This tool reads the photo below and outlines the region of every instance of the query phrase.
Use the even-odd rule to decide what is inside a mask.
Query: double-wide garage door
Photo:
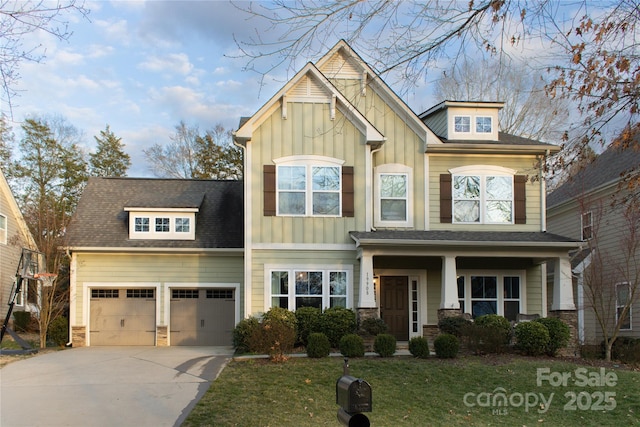
[[[90,307],[90,345],[94,346],[113,345],[155,345],[156,327],[156,306],[155,289],[92,289]]]
[[[235,325],[235,297],[233,289],[172,289],[170,305],[170,345],[213,346],[227,346],[232,345],[232,332]]]

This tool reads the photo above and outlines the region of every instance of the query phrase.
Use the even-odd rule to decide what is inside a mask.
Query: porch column
[[[560,310],[576,310],[573,293],[572,274],[570,261],[568,257],[560,257],[555,260],[554,271],[554,284],[552,309],[553,311]]]
[[[441,299],[440,310],[459,310],[460,306],[458,296],[456,262],[456,256],[446,256],[442,258],[442,271],[441,294]]]
[[[373,260],[371,255],[363,251],[360,258],[360,282],[359,291],[358,308],[375,308],[377,307],[375,299],[375,292],[373,284]]]

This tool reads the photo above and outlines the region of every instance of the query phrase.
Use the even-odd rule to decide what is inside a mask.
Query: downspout
[[[546,151],[542,158],[539,170],[540,186],[541,196],[541,232],[547,232],[546,219],[546,177],[543,173],[543,169],[546,162],[549,154],[549,150]]]
[[[373,186],[374,175],[373,166],[373,155],[382,149],[382,145],[374,149],[369,145],[367,145],[368,155],[366,156],[365,167],[367,171],[365,176],[366,181],[365,184],[366,192],[365,199],[366,209],[365,232],[376,231],[373,225],[374,219]]]
[[[251,273],[252,259],[251,243],[252,235],[252,219],[250,215],[252,207],[251,199],[248,195],[249,185],[249,181],[248,177],[250,168],[246,166],[250,164],[249,153],[247,146],[249,139],[244,139],[242,142],[238,141],[234,132],[232,140],[234,145],[242,149],[244,153],[243,172],[243,185],[244,207],[244,265],[244,315],[239,317],[244,318],[248,318],[251,312],[252,300],[251,296],[252,290],[252,277]]]

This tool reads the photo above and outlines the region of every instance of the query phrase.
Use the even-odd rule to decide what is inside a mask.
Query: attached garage
[[[232,346],[232,332],[235,325],[235,289],[209,289],[205,288],[185,289],[171,289],[170,312],[170,346]]]
[[[120,289],[91,289],[90,314],[90,345],[95,346],[118,345],[131,345],[154,346],[156,335],[156,306],[155,289],[138,289],[134,288]]]

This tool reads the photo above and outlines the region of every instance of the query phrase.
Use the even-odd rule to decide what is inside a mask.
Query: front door
[[[381,302],[380,309],[382,318],[387,325],[389,329],[388,333],[395,336],[398,341],[407,341],[409,337],[409,319],[408,296],[408,277],[404,276],[381,276]]]

